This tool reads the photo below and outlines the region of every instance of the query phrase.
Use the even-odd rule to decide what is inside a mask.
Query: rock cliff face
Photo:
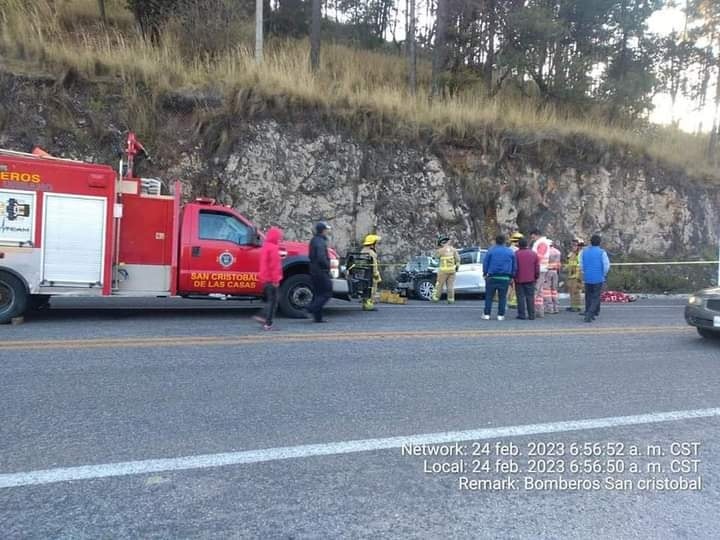
[[[343,250],[361,239],[366,232],[375,231],[383,237],[382,251],[398,259],[432,248],[437,233],[450,231],[461,244],[489,244],[498,230],[507,233],[539,226],[551,237],[567,244],[575,234],[588,238],[593,232],[601,233],[612,251],[640,256],[679,257],[700,255],[718,241],[720,186],[695,182],[676,171],[664,170],[655,165],[626,159],[613,165],[611,156],[603,157],[609,163],[556,164],[548,169],[532,164],[529,158],[508,159],[497,165],[483,151],[442,146],[433,149],[399,143],[375,145],[355,141],[350,137],[321,131],[309,137],[299,127],[270,120],[248,124],[230,144],[226,156],[207,163],[197,152],[184,154],[171,171],[177,175],[198,178],[211,169],[218,180],[217,195],[257,219],[264,226],[277,222],[296,238],[307,237],[311,223],[320,218],[333,222],[335,244]]]
[[[231,142],[225,156],[205,162],[197,152],[184,153],[170,172],[180,177],[200,178],[210,168],[217,181],[216,195],[265,226],[277,224],[286,229],[290,238],[307,239],[314,222],[322,218],[332,223],[334,244],[343,251],[360,241],[365,234],[375,231],[382,236],[382,252],[401,258],[419,251],[432,249],[439,231],[452,231],[462,243],[478,241],[472,227],[471,214],[463,199],[461,178],[447,173],[439,156],[418,148],[400,145],[370,146],[341,135],[324,132],[306,138],[297,127],[269,120],[247,125],[240,135]],[[190,187],[196,191],[201,182],[197,181]]]
[[[309,115],[281,121],[269,115],[241,118],[225,115],[220,132],[206,128],[196,110],[169,110],[157,105],[152,119],[157,158],[142,169],[143,175],[182,179],[192,195],[212,195],[240,209],[264,228],[277,223],[291,239],[308,239],[314,221],[326,218],[334,227],[333,242],[342,253],[373,230],[383,237],[381,253],[386,259],[403,260],[407,256],[432,249],[438,232],[450,232],[460,244],[487,245],[498,231],[507,233],[537,226],[562,244],[574,237],[602,233],[611,252],[641,256],[666,257],[700,256],[717,243],[720,226],[720,185],[692,180],[681,173],[625,151],[598,148],[587,141],[524,144],[506,136],[476,149],[445,144],[371,143],[355,138],[350,131],[333,129]],[[51,79],[39,81],[4,75],[0,79],[0,146],[26,151],[34,144],[42,144],[50,153],[113,163],[124,131],[133,126],[132,103],[119,103],[118,96],[100,97],[92,84],[72,82],[64,85]],[[224,116],[216,110],[209,116],[216,121]]]

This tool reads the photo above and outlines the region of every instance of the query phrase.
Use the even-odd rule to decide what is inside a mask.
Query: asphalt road
[[[598,322],[588,326],[575,314],[565,313],[537,321],[481,321],[481,301],[463,301],[454,306],[413,303],[363,314],[357,305],[333,303],[324,326],[305,320],[279,320],[277,332],[263,332],[251,318],[257,305],[169,300],[61,301],[18,326],[0,326],[0,538],[13,538],[716,538],[720,523],[720,343],[704,341],[683,322],[681,300],[648,299],[631,305],[605,306]],[[465,452],[462,456],[413,455],[424,452]]]

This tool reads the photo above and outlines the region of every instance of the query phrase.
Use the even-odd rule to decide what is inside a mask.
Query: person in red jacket
[[[517,319],[526,320],[524,319],[534,320],[536,316],[535,311],[535,284],[538,280],[541,274],[540,267],[540,258],[533,250],[529,249],[527,239],[523,238],[518,242],[519,249],[516,253],[517,267],[517,271],[515,277],[515,287],[517,292],[518,308],[518,314]]]
[[[268,231],[261,249],[260,258],[259,280],[264,289],[264,293],[266,301],[262,316],[255,316],[254,318],[263,325],[264,330],[272,330],[273,326],[273,317],[277,308],[278,302],[278,292],[282,275],[282,266],[279,245],[283,238],[283,234],[282,230],[276,227],[271,227]]]

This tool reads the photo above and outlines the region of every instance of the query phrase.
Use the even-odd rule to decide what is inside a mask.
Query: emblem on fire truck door
[[[35,214],[35,194],[12,190],[0,190],[0,242],[6,242],[23,244],[33,241],[34,222]]]
[[[225,251],[219,255],[218,260],[219,264],[224,268],[229,268],[235,261],[234,257],[229,251]]]

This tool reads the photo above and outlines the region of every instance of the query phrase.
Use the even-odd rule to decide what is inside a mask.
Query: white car
[[[398,276],[398,288],[408,296],[413,295],[420,300],[431,300],[434,292],[437,273],[439,262],[431,257],[415,257]],[[482,263],[487,250],[476,247],[459,249],[461,263],[457,273],[454,289],[456,294],[485,294],[485,280],[483,276]]]
[[[483,268],[482,264],[487,250],[474,247],[476,248],[466,248],[459,250],[460,256],[460,266],[456,276],[455,287],[454,287],[456,294],[484,294],[486,285],[483,273]]]

